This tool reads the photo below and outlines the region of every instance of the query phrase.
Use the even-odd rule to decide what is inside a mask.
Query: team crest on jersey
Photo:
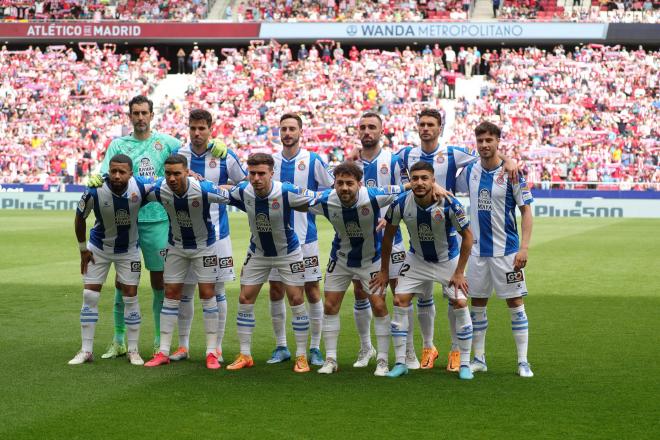
[[[160,141],[156,141],[154,144],[154,148],[158,151],[162,151],[163,150],[163,146],[161,142]]]
[[[368,179],[366,182],[366,186],[371,188],[376,187],[376,180],[372,179]]]
[[[217,163],[213,158],[211,161],[210,159],[209,166],[211,168],[215,168],[217,167]]]
[[[298,165],[298,167],[297,167],[299,171],[304,171],[306,169],[306,165],[304,161],[301,161]]]
[[[191,205],[193,206],[191,207],[198,208],[200,205],[199,201],[195,200],[194,200]]]
[[[269,219],[267,215],[263,213],[260,213],[256,215],[255,220],[255,225],[258,233],[259,232],[271,232],[272,228]]]
[[[496,179],[496,183],[499,185],[503,185],[504,183],[504,173],[502,172],[500,173],[499,173]]]
[[[132,193],[131,196],[131,202],[136,203],[138,201],[138,197],[136,193]]]
[[[369,208],[365,206],[361,209],[361,213],[364,217],[365,216],[369,215],[371,211],[370,210]]]
[[[389,169],[387,165],[388,164],[383,164],[380,169],[380,173],[384,175],[387,175],[389,173]]]
[[[277,199],[274,199],[271,206],[273,210],[274,209],[279,209],[280,205]]]
[[[129,214],[126,210],[122,209],[115,211],[115,224],[118,226],[129,226],[131,222],[130,223],[130,218]]]
[[[436,162],[440,164],[444,163],[445,159],[443,154],[441,153],[443,152],[439,152],[436,157]]]
[[[444,218],[442,210],[443,209],[437,208],[434,213],[433,218],[436,222],[440,222],[443,221]]]

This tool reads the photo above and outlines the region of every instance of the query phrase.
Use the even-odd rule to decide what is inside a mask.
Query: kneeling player
[[[470,211],[475,237],[467,273],[470,290],[474,331],[474,360],[471,365],[473,371],[487,371],[485,356],[485,336],[488,325],[486,310],[488,299],[494,289],[498,297],[506,300],[510,313],[512,330],[518,353],[518,375],[531,378],[533,374],[527,359],[528,335],[528,321],[522,297],[528,294],[523,270],[527,262],[527,251],[531,239],[532,221],[531,205],[533,198],[522,175],[517,181],[512,181],[503,169],[502,160],[497,156],[501,129],[492,123],[484,122],[476,127],[475,132],[480,161],[467,166],[459,177],[456,190],[470,193]],[[515,207],[520,209],[522,220],[522,242],[519,246]]]
[[[450,292],[455,317],[461,362],[459,373],[460,379],[472,379],[472,374],[469,367],[472,327],[467,305],[466,295],[468,291],[464,273],[473,239],[466,214],[462,205],[452,196],[434,202],[432,191],[435,182],[433,166],[426,162],[417,162],[410,169],[410,182],[413,190],[400,195],[385,215],[387,223],[383,240],[380,273],[371,281],[371,288],[378,292],[385,288],[389,275],[389,261],[394,236],[401,221],[405,223],[409,232],[411,248],[400,271],[394,299],[394,314],[391,326],[396,359],[396,364],[387,376],[397,377],[407,374],[406,355],[406,340],[409,335],[409,320],[408,311],[414,293],[421,300],[433,300],[434,281],[442,284],[445,292]],[[456,231],[461,235],[460,254]]]
[[[109,162],[109,176],[99,188],[90,188],[84,193],[77,210],[75,218],[75,231],[79,244],[81,255],[81,272],[84,282],[83,303],[80,315],[82,342],[82,348],[68,364],[73,365],[93,361],[93,342],[96,323],[98,319],[98,304],[102,286],[106,279],[110,266],[113,262],[125,304],[124,317],[127,327],[128,350],[127,357],[132,365],[144,365],[138,351],[138,344],[141,316],[137,295],[141,266],[138,243],[138,232],[137,225],[138,213],[148,189],[142,180],[133,177],[132,160],[126,155],[120,154],[112,157]],[[86,218],[93,209],[97,220],[90,233],[90,241],[86,244]]]

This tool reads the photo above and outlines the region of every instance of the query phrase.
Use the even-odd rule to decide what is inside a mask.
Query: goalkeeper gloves
[[[221,159],[225,159],[227,155],[228,150],[227,146],[223,140],[215,138],[210,141],[209,147],[211,148],[211,152],[212,156]]]

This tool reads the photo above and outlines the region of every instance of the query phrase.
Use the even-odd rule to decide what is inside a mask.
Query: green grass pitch
[[[343,308],[339,350],[340,372],[334,375],[293,374],[291,364],[265,365],[274,344],[265,289],[257,303],[257,325],[253,341],[255,368],[236,372],[205,370],[201,310],[197,301],[190,360],[155,369],[131,367],[125,359],[101,360],[100,355],[112,337],[112,292],[108,285],[103,292],[95,343],[96,361],[75,368],[66,364],[80,346],[78,314],[81,302],[78,252],[73,232],[73,212],[0,211],[0,284],[1,362],[0,439],[175,438],[310,438],[431,438],[472,439],[509,438],[660,439],[660,279],[660,220],[586,219],[536,219],[527,274],[530,295],[526,301],[530,325],[530,358],[536,377],[526,380],[515,376],[515,348],[504,302],[491,300],[487,347],[489,371],[466,383],[438,367],[429,371],[417,371],[397,380],[373,377],[373,363],[366,369],[351,368],[359,347],[352,316],[352,293],[348,293]],[[150,291],[146,272],[140,290],[143,321],[140,352],[148,359],[153,335]],[[224,348],[226,361],[237,354],[235,317],[238,282],[228,285],[229,310]],[[444,302],[437,296],[436,344],[442,353],[437,365],[444,367],[449,342]],[[249,236],[243,216],[232,213],[231,224],[236,263],[241,264]],[[320,220],[322,261],[326,261],[331,238],[328,224]],[[288,323],[290,345],[294,343]]]

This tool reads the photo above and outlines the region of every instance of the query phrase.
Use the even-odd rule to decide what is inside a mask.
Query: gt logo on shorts
[[[132,261],[131,264],[131,272],[137,272],[137,273],[141,272],[141,262],[139,261]]]
[[[292,263],[291,262],[290,267],[292,273],[304,273],[305,271],[305,264],[301,261],[299,262]]]
[[[167,249],[161,249],[159,252],[160,255],[164,258],[166,258],[167,254]]]
[[[370,274],[370,278],[373,279],[378,275],[378,272],[371,272]]]
[[[309,268],[318,267],[319,265],[319,261],[317,256],[313,256],[313,257],[304,258],[303,260],[304,266],[305,268]]]
[[[510,272],[506,273],[506,278],[507,284],[515,284],[524,281],[524,273],[520,270],[518,271]]]
[[[396,252],[391,254],[391,262],[394,264],[402,263],[405,259],[405,252],[403,251],[399,251],[401,252]]]
[[[233,267],[233,258],[231,257],[226,257],[224,258],[220,258],[218,259],[218,263],[220,268],[228,268]]]
[[[218,265],[218,263],[217,256],[207,256],[203,257],[203,266],[206,267],[214,267]]]

